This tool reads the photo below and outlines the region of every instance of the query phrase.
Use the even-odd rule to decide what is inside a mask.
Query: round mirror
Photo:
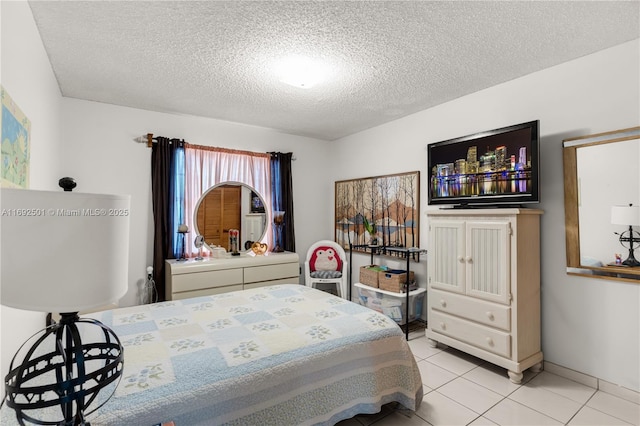
[[[229,244],[229,231],[236,228],[240,235],[238,243],[240,249],[250,250],[254,242],[262,240],[265,236],[268,220],[264,199],[252,188],[246,184],[235,182],[225,182],[216,185],[207,190],[201,197],[196,205],[194,221],[196,234],[202,236],[205,244],[209,249],[216,246],[221,246],[227,251],[231,251]]]

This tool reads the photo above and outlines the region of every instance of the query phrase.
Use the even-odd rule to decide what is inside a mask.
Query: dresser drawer
[[[428,296],[429,305],[432,309],[460,317],[507,331],[511,330],[510,318],[511,316],[511,308],[506,306],[480,300],[431,288]]]
[[[267,286],[279,284],[299,284],[299,277],[293,278],[286,278],[275,280],[267,281],[263,281],[251,283],[245,283],[243,289],[250,289]]]
[[[299,275],[299,265],[296,261],[295,263],[287,263],[249,267],[244,267],[244,283],[247,284],[265,281],[270,281],[291,278],[290,283],[297,282]]]
[[[173,293],[171,296],[171,300],[178,300],[196,297],[213,295],[218,294],[234,291],[242,290],[244,288],[239,284],[234,285],[219,287],[213,287],[204,289],[177,293]]]
[[[224,287],[236,284],[242,285],[243,281],[243,277],[242,268],[226,269],[214,271],[210,271],[184,274],[177,274],[172,276],[172,293],[184,292],[188,291],[205,289],[217,287]]]
[[[428,319],[428,327],[432,332],[443,334],[485,350],[507,358],[511,358],[511,336],[507,333],[503,332],[475,323],[430,309]]]

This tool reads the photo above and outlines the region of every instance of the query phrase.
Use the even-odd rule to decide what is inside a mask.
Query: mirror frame
[[[246,183],[235,181],[224,181],[216,184],[203,191],[194,208],[193,221],[194,230],[197,236],[202,235],[198,227],[198,211],[202,202],[209,193],[210,192],[219,187],[227,185],[235,185],[244,187],[261,198],[264,207],[265,223],[262,235],[257,241],[260,242],[266,238],[269,229],[270,207],[266,205],[264,197],[254,188]],[[212,247],[205,240],[204,245],[211,253]],[[241,250],[245,247],[241,246],[240,253],[248,253],[252,251],[251,249]]]
[[[567,274],[610,280],[632,282],[640,284],[640,268],[633,268],[625,269],[623,274],[627,276],[634,276],[634,278],[620,277],[621,271],[618,267],[612,266],[597,267],[581,265],[580,258],[580,237],[578,203],[577,148],[619,142],[629,140],[640,139],[640,126],[568,139],[563,140],[564,198]],[[579,273],[580,269],[594,271],[602,274]],[[569,271],[568,268],[576,268],[576,271]]]

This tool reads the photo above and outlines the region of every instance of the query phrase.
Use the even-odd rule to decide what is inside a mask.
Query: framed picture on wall
[[[1,185],[4,187],[29,188],[30,133],[31,125],[30,121],[8,94],[3,87],[0,87],[1,105],[0,131],[1,149],[1,162],[0,166],[1,172]]]
[[[355,246],[368,244],[389,247],[419,247],[419,171],[405,173],[339,181],[335,182],[335,241],[348,250],[351,245]]]

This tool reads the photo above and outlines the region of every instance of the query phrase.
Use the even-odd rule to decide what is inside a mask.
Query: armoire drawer
[[[429,324],[429,329],[437,333],[443,334],[485,350],[507,358],[511,358],[511,338],[510,334],[503,332],[475,323],[430,309],[428,318]]]
[[[507,331],[511,330],[510,318],[511,316],[511,308],[507,306],[475,299],[467,296],[455,294],[430,288],[430,294],[428,300],[429,305],[432,309],[460,317]]]

